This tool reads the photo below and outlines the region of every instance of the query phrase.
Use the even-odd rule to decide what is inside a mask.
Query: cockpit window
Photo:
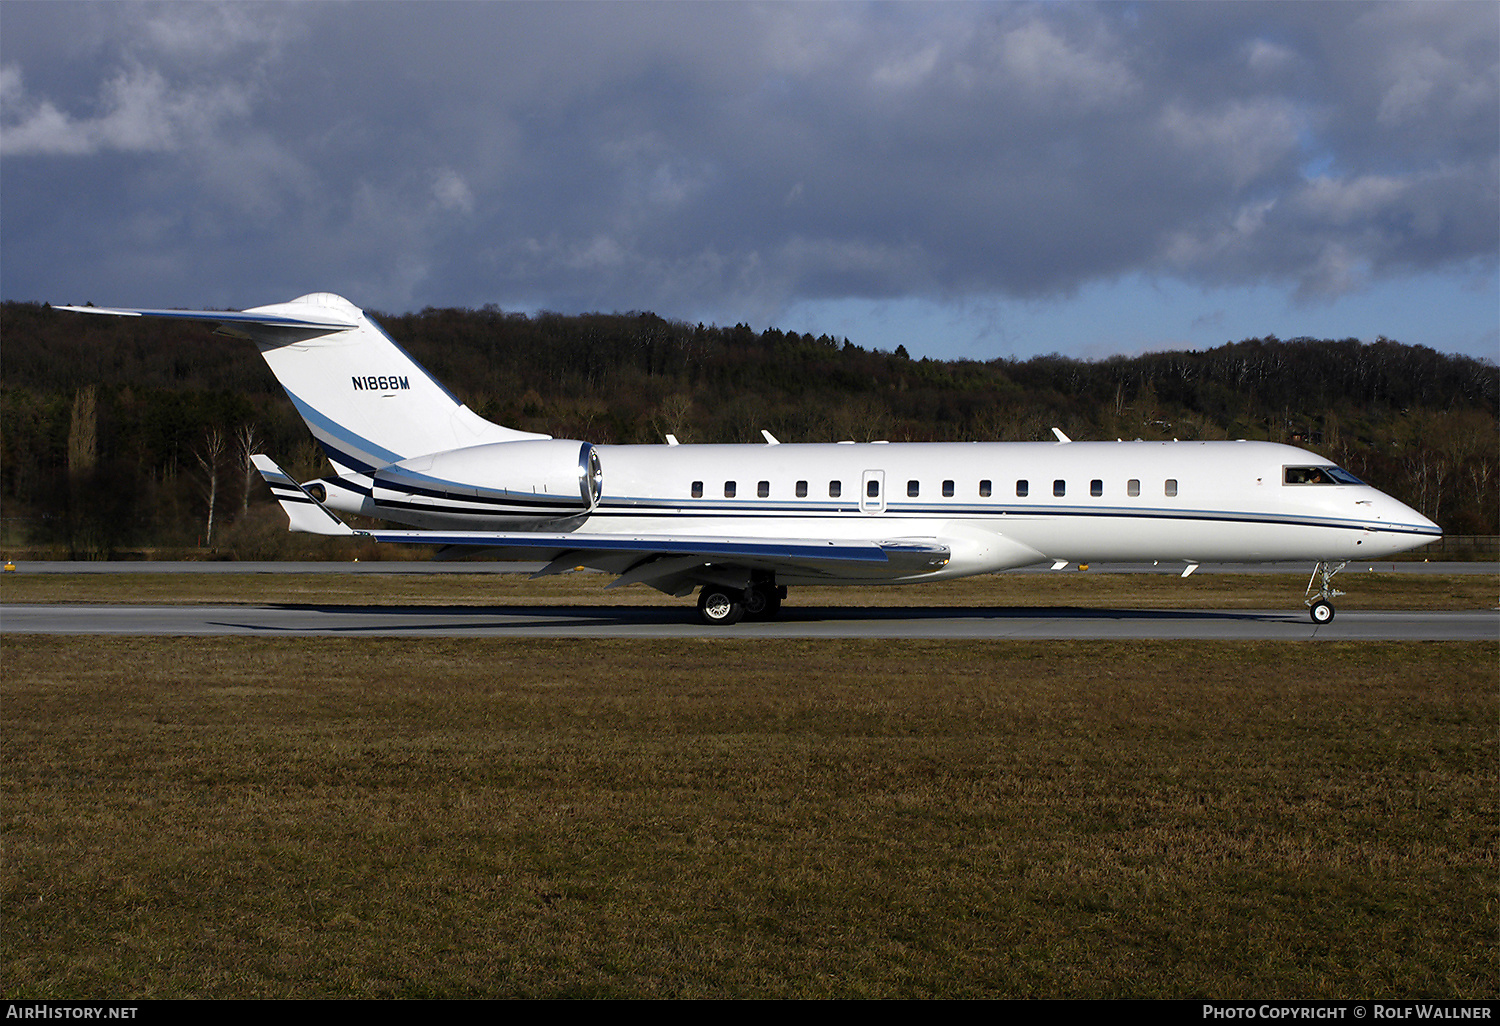
[[[1294,484],[1360,485],[1364,483],[1342,468],[1332,465],[1322,466],[1289,466],[1284,468],[1284,484]]]

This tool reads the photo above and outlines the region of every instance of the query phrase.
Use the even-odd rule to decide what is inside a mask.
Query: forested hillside
[[[606,443],[659,442],[668,431],[684,442],[757,442],[764,427],[784,441],[875,440],[1049,440],[1054,426],[1076,439],[1245,438],[1293,442],[1317,451],[1434,518],[1451,534],[1500,534],[1497,437],[1500,371],[1495,364],[1390,341],[1249,339],[1203,352],[1176,352],[1085,362],[1054,355],[1024,361],[934,361],[861,348],[845,338],[677,323],[652,314],[524,315],[487,308],[375,316],[395,339],[480,414],[509,426]],[[0,493],[8,543],[50,544],[84,558],[144,546],[210,545],[258,555],[276,554],[284,525],[262,486],[245,474],[245,451],[266,451],[303,478],[327,472],[325,462],[252,345],[212,335],[208,325],[157,320],[82,317],[32,303],[0,306]]]

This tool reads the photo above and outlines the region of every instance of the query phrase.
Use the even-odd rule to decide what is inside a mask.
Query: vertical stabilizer
[[[157,316],[219,322],[219,333],[252,340],[340,474],[365,473],[405,459],[479,444],[551,437],[507,428],[488,422],[464,405],[355,305],[332,293],[313,293],[291,301],[237,312],[58,307],[79,312],[125,316]]]
[[[227,325],[222,330],[249,335],[339,472],[365,472],[416,456],[485,443],[549,437],[504,428],[478,416],[435,379],[373,321],[342,297],[321,293],[302,297],[290,303],[244,311],[248,314],[281,314],[298,307],[330,309],[354,322],[349,329],[303,337],[288,337],[280,331],[244,331],[240,325]]]

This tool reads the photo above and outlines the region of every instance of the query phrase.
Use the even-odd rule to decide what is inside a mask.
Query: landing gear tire
[[[775,619],[780,611],[783,589],[772,584],[756,583],[747,588],[744,594],[745,617],[752,621],[766,621]]]
[[[1321,624],[1326,624],[1334,618],[1335,612],[1334,608],[1329,602],[1320,600],[1313,603],[1309,608],[1310,616],[1314,623]]]
[[[708,585],[702,588],[698,602],[698,610],[703,621],[710,625],[731,625],[740,621],[746,614],[746,605],[743,594],[737,590],[718,586]]]

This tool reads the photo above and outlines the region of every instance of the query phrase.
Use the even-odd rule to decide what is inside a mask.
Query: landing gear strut
[[[1326,624],[1334,618],[1335,611],[1331,600],[1346,593],[1332,587],[1331,582],[1333,577],[1348,564],[1348,560],[1332,565],[1327,562],[1319,562],[1314,569],[1307,588],[1305,603],[1308,607],[1311,618],[1316,624]],[[1315,583],[1319,587],[1314,591]]]

